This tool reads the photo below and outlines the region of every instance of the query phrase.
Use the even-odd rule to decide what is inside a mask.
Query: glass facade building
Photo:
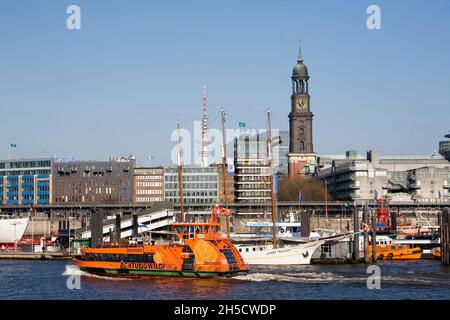
[[[32,159],[0,160],[0,205],[43,205],[52,203],[51,189],[52,187],[52,158],[44,158],[42,159]]]
[[[215,167],[188,166],[182,168],[183,194],[183,203],[188,204],[208,204],[212,205],[219,202],[219,176],[220,172],[219,168]],[[165,200],[174,203],[179,203],[180,199],[179,200],[178,167],[164,168],[164,188]]]
[[[269,165],[267,149],[267,139],[263,136],[244,133],[241,133],[238,138],[235,138],[234,145],[235,187],[235,198],[238,203],[247,203],[262,204],[270,202],[271,197],[270,182],[270,174],[271,170]]]

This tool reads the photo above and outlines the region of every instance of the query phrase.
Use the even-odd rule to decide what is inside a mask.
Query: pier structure
[[[447,209],[443,211],[443,212],[440,216],[440,220],[441,242],[441,261],[444,266],[446,266],[450,265],[450,213],[449,209]]]

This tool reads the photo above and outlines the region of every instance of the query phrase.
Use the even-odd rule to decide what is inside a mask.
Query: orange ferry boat
[[[422,249],[417,247],[413,248],[406,244],[402,244],[394,243],[389,237],[381,236],[377,237],[376,246],[376,260],[412,260],[421,259],[423,251]],[[369,254],[369,258],[372,259],[372,243],[370,243],[368,248]]]
[[[146,244],[131,246],[112,246],[97,248],[86,248],[81,250],[81,254],[73,259],[74,264],[84,271],[99,275],[134,278],[142,278],[154,276],[176,276],[199,277],[232,276],[248,272],[248,268],[239,252],[227,237],[219,231],[221,225],[217,220],[218,215],[229,215],[230,211],[217,205],[213,208],[209,223],[176,223],[172,224],[179,239],[179,243],[156,244]]]

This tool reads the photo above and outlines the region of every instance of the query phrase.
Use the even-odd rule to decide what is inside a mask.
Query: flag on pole
[[[245,128],[246,127],[246,123],[243,122],[239,122],[239,128]]]
[[[12,148],[16,148],[18,146],[16,144],[10,143],[10,147]]]

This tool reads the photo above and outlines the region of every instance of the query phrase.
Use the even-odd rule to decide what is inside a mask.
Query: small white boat
[[[27,218],[16,218],[2,217],[0,220],[0,243],[14,243],[20,241],[28,225],[29,219]]]
[[[311,258],[315,250],[327,241],[325,240],[318,240],[299,244],[287,245],[275,249],[272,244],[237,244],[236,247],[239,251],[245,262],[246,263],[252,265],[306,265],[310,264]]]

